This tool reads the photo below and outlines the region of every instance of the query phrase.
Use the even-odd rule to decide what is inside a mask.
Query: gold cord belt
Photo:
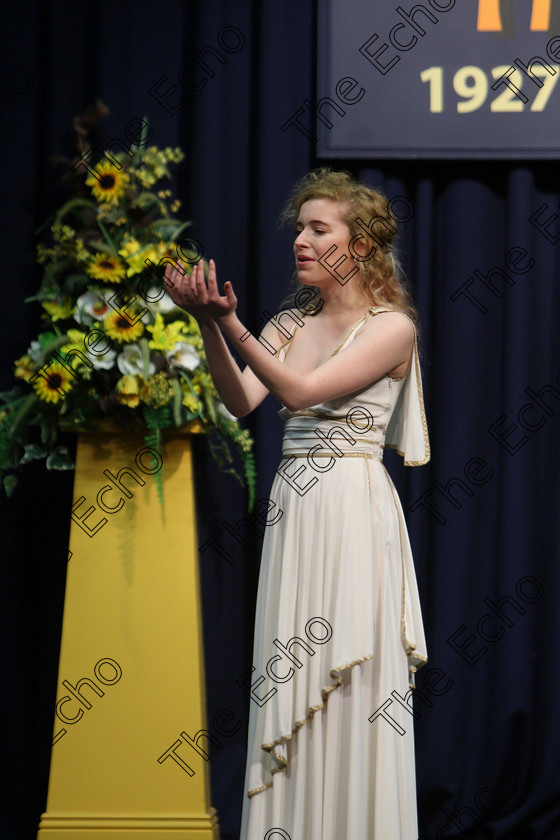
[[[370,459],[374,459],[374,455],[370,453],[343,453],[339,456],[333,452],[313,452],[313,458],[318,457],[332,457],[336,458],[349,457],[360,457]],[[282,459],[285,459],[293,457],[309,457],[311,450],[307,452],[297,452],[282,454]],[[382,460],[380,457],[378,460]]]

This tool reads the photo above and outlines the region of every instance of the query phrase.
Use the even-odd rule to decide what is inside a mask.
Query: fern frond
[[[144,411],[144,417],[146,424],[152,430],[144,435],[144,440],[146,447],[155,449],[160,455],[163,462],[163,448],[161,430],[159,426],[151,426],[150,423],[158,422],[151,415],[149,423],[146,414],[148,411],[157,412],[162,409],[150,409],[148,406]],[[164,501],[163,479],[164,477],[164,465],[160,470],[154,474],[154,479],[156,486],[156,490],[160,504],[163,505]]]

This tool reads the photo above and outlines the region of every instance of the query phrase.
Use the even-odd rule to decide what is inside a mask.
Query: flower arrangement
[[[165,288],[164,267],[180,255],[187,267],[200,259],[195,250],[181,247],[180,236],[189,224],[176,217],[181,204],[161,182],[171,178],[170,165],[184,160],[181,148],[146,146],[146,119],[141,139],[127,150],[102,157],[97,163],[68,168],[65,179],[74,195],[43,224],[51,240],[37,245],[37,260],[44,272],[38,294],[25,300],[41,302],[43,327],[24,355],[15,362],[16,387],[0,395],[0,468],[6,493],[12,494],[20,467],[33,459],[46,459],[47,469],[73,469],[68,448],[58,443],[58,430],[95,429],[108,416],[124,431],[143,428],[146,445],[161,451],[161,430],[190,424],[191,430],[205,432],[213,455],[222,470],[231,472],[244,483],[235,463],[232,448],[240,455],[252,510],[255,495],[256,475],[251,438],[224,406],[212,382],[197,321],[174,305]],[[158,495],[163,499],[162,474],[158,472]]]

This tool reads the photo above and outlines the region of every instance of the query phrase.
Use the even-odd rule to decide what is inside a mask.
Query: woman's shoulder
[[[384,316],[380,321],[389,323],[396,326],[399,324],[410,333],[416,333],[417,327],[415,320],[407,313],[400,309],[382,305],[370,307],[368,311],[371,316]]]

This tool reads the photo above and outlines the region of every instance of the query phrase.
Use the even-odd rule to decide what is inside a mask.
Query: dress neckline
[[[342,349],[348,340],[371,316],[384,312],[399,311],[381,305],[369,307],[366,313],[362,316],[352,325],[348,329],[339,343],[325,361],[329,360]],[[279,356],[280,352],[291,342],[295,334],[297,324],[294,324],[290,336],[276,351],[275,355]],[[399,381],[406,377],[397,378],[387,377]],[[302,313],[302,318],[308,317],[308,313]],[[289,346],[285,353],[284,360],[289,348]]]
[[[398,311],[380,305],[370,307],[364,315],[348,329],[342,340],[328,358],[329,359],[338,353],[344,346],[349,338],[353,337],[353,334],[358,331],[365,322],[373,315],[375,315],[384,312]]]

